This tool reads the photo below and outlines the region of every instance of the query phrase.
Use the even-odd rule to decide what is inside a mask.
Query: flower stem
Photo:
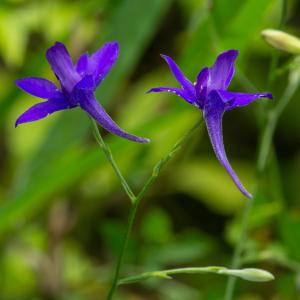
[[[111,288],[107,297],[107,300],[111,300],[116,290],[122,265],[129,240],[130,234],[131,234],[135,218],[138,207],[145,194],[155,181],[158,176],[160,172],[170,159],[180,150],[183,143],[190,138],[190,137],[202,123],[202,120],[200,120],[177,142],[175,144],[169,153],[165,156],[154,166],[152,174],[146,182],[142,188],[138,195],[133,198],[128,220],[126,231],[121,250],[119,255],[115,272],[113,279]]]
[[[93,132],[96,140],[103,151],[107,159],[111,165],[112,165],[113,169],[118,177],[121,184],[126,193],[130,199],[132,203],[133,203],[135,199],[135,195],[126,181],[118,167],[113,157],[110,149],[105,143],[102,137],[97,124],[93,119],[91,119],[93,127]]]
[[[262,135],[262,140],[259,153],[258,160],[258,173],[262,173],[266,165],[270,150],[275,129],[278,122],[279,118],[284,110],[296,91],[299,84],[299,77],[294,80],[290,80],[286,89],[283,95],[274,109],[269,112],[268,116],[268,120]]]
[[[267,162],[276,126],[280,116],[294,94],[299,84],[299,75],[296,70],[295,76],[291,73],[288,85],[284,93],[273,110],[265,111],[264,109],[264,114],[268,113],[267,117],[267,122],[262,129],[262,137],[258,153],[257,167],[258,175],[260,175],[264,172]],[[254,192],[254,198],[246,203],[244,210],[239,239],[234,251],[231,267],[236,268],[240,267],[241,263],[243,249],[247,236],[247,232],[249,223],[249,219],[254,202],[256,199],[256,192]],[[236,282],[236,278],[233,277],[228,280],[226,288],[224,300],[232,300]],[[270,68],[268,80],[269,87],[273,83],[278,62],[278,56],[276,52],[272,58],[272,62]],[[279,28],[284,24],[286,16],[287,6],[287,0],[282,0],[281,9],[281,16],[279,24]]]
[[[138,206],[140,201],[134,201],[131,206],[126,231],[121,249],[120,253],[118,257],[117,263],[115,271],[113,278],[112,284],[107,297],[107,300],[111,300],[116,290],[119,277],[123,261],[124,261],[125,254],[134,222]]]
[[[259,282],[264,282],[269,281],[274,279],[274,276],[270,273],[264,270],[260,269],[247,268],[245,269],[230,269],[220,266],[209,266],[207,267],[196,267],[180,268],[172,269],[157,271],[146,272],[141,274],[127,277],[119,280],[118,285],[130,284],[146,280],[151,278],[164,279],[172,279],[171,276],[181,274],[205,274],[210,273],[229,276],[233,276],[239,278],[250,281]]]
[[[288,85],[283,95],[276,106],[273,110],[269,111],[269,117],[265,126],[263,130],[262,137],[262,141],[259,148],[258,159],[257,166],[258,174],[262,174],[265,168],[268,158],[271,146],[274,133],[278,120],[284,109],[287,105],[294,94],[299,84],[299,79],[297,80],[290,80]],[[231,268],[236,268],[240,267],[241,258],[243,250],[244,245],[247,237],[247,231],[249,220],[254,201],[256,196],[254,192],[254,198],[250,201],[248,200],[244,209],[239,239],[234,251],[233,260],[232,258]],[[236,278],[230,277],[228,281],[225,294],[225,300],[229,300],[233,299],[233,294],[236,282]]]
[[[279,118],[285,108],[296,91],[297,87],[298,87],[300,78],[296,76],[295,80],[290,80],[288,85],[283,95],[278,102],[276,106],[273,110],[269,111],[269,117],[263,131],[262,136],[262,141],[259,148],[258,159],[257,166],[258,174],[262,174],[265,168],[268,158],[270,150],[275,129]],[[247,237],[247,230],[249,221],[249,217],[255,200],[255,192],[254,197],[251,201],[248,200],[244,209],[241,227],[239,240],[234,251],[233,260],[232,258],[231,268],[236,268],[240,267],[242,254],[244,245]],[[228,281],[225,294],[225,300],[229,300],[233,299],[233,294],[236,282],[236,278],[230,277]]]

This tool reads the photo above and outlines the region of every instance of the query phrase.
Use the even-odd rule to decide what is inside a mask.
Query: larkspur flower
[[[74,65],[70,56],[65,46],[61,42],[56,42],[53,46],[48,49],[46,53],[46,57],[52,69],[60,83],[60,89],[52,82],[46,79],[37,77],[30,77],[17,80],[16,85],[26,92],[32,95],[47,100],[33,106],[21,115],[16,122],[16,126],[22,123],[35,121],[43,118],[57,111],[79,107],[86,112],[104,128],[108,131],[121,137],[137,142],[144,143],[149,141],[148,139],[135,136],[126,132],[115,123],[96,99],[94,95],[95,90],[109,72],[118,57],[119,46],[117,42],[108,42],[90,56],[86,53],[82,54],[75,65]]]
[[[180,84],[182,88],[162,87],[151,88],[148,92],[171,92],[182,98],[199,109],[203,111],[203,115],[214,152],[220,162],[226,170],[240,191],[248,198],[252,198],[252,195],[245,189],[229,162],[225,151],[222,130],[222,119],[224,112],[231,110],[238,107],[245,106],[257,99],[263,97],[272,99],[272,94],[268,93],[256,93],[252,94],[226,91],[234,74],[234,63],[238,54],[238,50],[230,50],[220,54],[212,67],[206,67],[202,69],[198,75],[195,83],[193,84],[187,79],[173,60],[166,55],[162,55],[177,80]]]

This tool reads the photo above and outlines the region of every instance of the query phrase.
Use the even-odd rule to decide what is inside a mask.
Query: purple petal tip
[[[154,87],[156,88],[152,88],[146,91],[146,94],[154,92],[160,92],[161,91],[159,87]]]
[[[18,118],[15,123],[15,126],[14,127],[16,128],[21,124],[24,122],[20,121],[20,118]]]
[[[28,79],[26,78],[23,78],[15,80],[15,85],[19,88],[23,90],[24,90],[23,86],[24,80]]]
[[[164,54],[160,54],[161,58],[162,57],[168,64],[170,60],[173,61],[173,59],[169,56]]]
[[[53,48],[58,46],[59,47],[63,46],[64,48],[65,46],[62,42],[56,41],[54,44],[47,49],[46,54],[50,51],[49,50]]]
[[[119,47],[119,42],[115,40],[111,41],[109,43],[118,47]]]
[[[173,60],[170,56],[164,54],[160,54],[160,55],[169,65],[169,63],[174,61]]]
[[[232,49],[225,51],[220,54],[220,55],[224,54],[228,54],[234,56],[232,57],[237,57],[239,53],[239,51],[235,49]]]
[[[245,190],[240,190],[244,196],[248,198],[249,199],[253,199],[253,195],[252,194]]]
[[[16,86],[20,87],[20,79],[16,80],[15,81]]]
[[[270,93],[266,93],[265,97],[271,99],[273,99],[273,95]]]
[[[140,138],[140,141],[138,142],[143,143],[149,143],[151,140],[147,138]]]
[[[267,93],[269,92],[265,93],[260,93],[259,96],[261,98],[267,98],[271,100],[273,99],[273,97],[272,93]]]
[[[110,41],[106,43],[102,46],[106,46],[107,47],[108,46],[116,48],[117,52],[119,49],[119,42],[117,41]]]

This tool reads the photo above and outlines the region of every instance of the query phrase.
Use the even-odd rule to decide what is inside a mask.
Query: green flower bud
[[[265,282],[273,280],[274,278],[273,274],[267,271],[261,269],[251,268],[247,268],[238,270],[227,269],[221,270],[217,273],[222,274],[230,275],[234,276],[239,277],[245,280],[257,282]]]
[[[270,29],[266,29],[261,32],[262,37],[264,38],[267,43],[276,48],[293,54],[300,54],[300,39],[292,35],[291,35],[279,30]]]

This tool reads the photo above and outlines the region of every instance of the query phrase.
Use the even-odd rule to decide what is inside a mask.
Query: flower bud
[[[274,275],[269,272],[261,269],[251,268],[247,268],[238,270],[227,269],[221,270],[217,273],[222,274],[230,275],[234,276],[239,277],[245,280],[256,282],[265,282],[270,281],[274,279]]]
[[[264,38],[267,43],[276,48],[293,54],[300,54],[300,39],[292,35],[291,35],[279,30],[270,29],[266,29],[261,32],[262,37]]]

